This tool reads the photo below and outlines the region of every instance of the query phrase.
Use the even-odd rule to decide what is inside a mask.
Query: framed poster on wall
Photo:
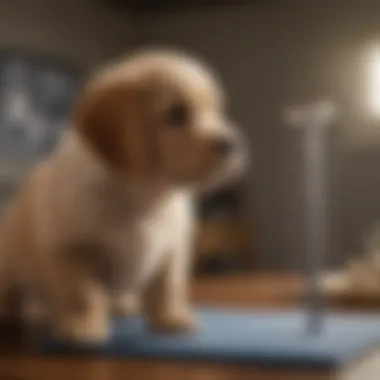
[[[33,164],[51,152],[66,129],[69,121],[69,115],[81,83],[81,74],[69,65],[56,60],[31,54],[8,52],[0,52],[0,204],[2,205],[13,192]]]

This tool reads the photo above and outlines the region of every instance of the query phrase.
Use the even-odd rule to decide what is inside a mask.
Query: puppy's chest
[[[125,254],[138,255],[149,254],[150,251],[161,251],[171,249],[178,239],[182,239],[183,237],[191,232],[193,223],[192,218],[192,202],[191,198],[188,194],[178,193],[173,193],[162,197],[155,202],[148,204],[143,212],[139,213],[131,213],[130,208],[123,210],[122,208],[117,211],[117,217],[113,218],[109,216],[103,218],[103,223],[98,234],[104,243],[119,252],[121,251]]]

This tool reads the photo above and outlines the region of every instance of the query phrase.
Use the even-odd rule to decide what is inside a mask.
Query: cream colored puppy
[[[152,328],[179,331],[193,329],[194,320],[188,297],[188,280],[191,263],[190,253],[195,229],[193,200],[198,191],[230,181],[241,173],[245,160],[241,140],[224,113],[223,95],[216,80],[207,68],[192,58],[177,53],[154,51],[136,55],[120,61],[98,73],[89,82],[78,102],[71,128],[53,155],[37,167],[11,206],[2,226],[0,260],[0,300],[15,285],[27,285],[41,294],[49,308],[53,330],[66,339],[76,341],[100,341],[108,337],[108,318],[112,308],[126,314],[137,305],[137,295],[143,295],[147,316]]]

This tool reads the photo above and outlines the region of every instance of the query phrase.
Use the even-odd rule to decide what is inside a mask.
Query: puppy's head
[[[222,182],[236,176],[244,166],[244,149],[238,132],[224,114],[223,94],[215,78],[202,64],[186,56],[169,52],[147,52],[122,61],[100,73],[89,83],[78,105],[75,125],[79,132],[99,156],[114,168],[130,178],[150,179],[154,178],[175,185],[207,186]]]

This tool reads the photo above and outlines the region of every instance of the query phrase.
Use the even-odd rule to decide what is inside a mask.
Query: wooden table
[[[330,378],[331,374],[325,372],[301,371],[287,370],[283,369],[197,363],[188,363],[114,359],[67,357],[39,357],[26,354],[3,345],[0,354],[0,380],[130,380],[236,380],[241,379],[264,380],[317,380]],[[275,308],[285,308],[298,305],[304,282],[292,276],[265,276],[253,275],[245,278],[199,279],[194,283],[194,298],[196,302],[214,305],[255,306]]]

